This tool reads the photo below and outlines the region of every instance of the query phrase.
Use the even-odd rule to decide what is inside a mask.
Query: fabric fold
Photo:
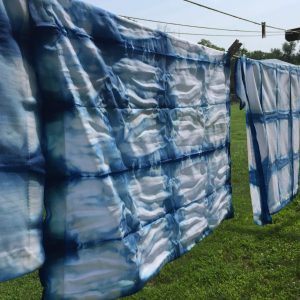
[[[0,281],[24,274],[42,266],[40,273],[46,299],[113,299],[136,292],[158,273],[165,264],[181,256],[209,234],[225,219],[233,216],[230,171],[230,105],[229,100],[230,62],[228,56],[223,52],[186,42],[159,31],[147,28],[80,1],[64,0],[20,0],[16,1],[0,0],[0,116],[0,186],[3,191],[0,196]],[[46,256],[45,264],[42,240],[43,199],[46,211],[43,228],[43,243]]]
[[[41,148],[41,130],[39,108],[39,99],[37,95],[37,88],[35,74],[31,59],[28,42],[25,37],[29,32],[29,24],[27,6],[27,2],[22,0],[14,1],[8,1],[0,0],[0,121],[0,188],[1,192],[0,199],[0,281],[11,279],[33,271],[41,266],[44,260],[44,253],[42,245],[42,229],[44,178],[44,159]]]
[[[246,108],[247,139],[250,188],[254,220],[259,225],[267,224],[272,222],[271,215],[279,211],[291,201],[298,191],[299,171],[299,124],[300,108],[299,104],[300,98],[300,71],[299,67],[276,60],[268,60],[256,61],[242,57],[237,61],[235,74],[236,82],[236,92],[242,103]]]
[[[232,216],[229,143],[229,88],[230,70],[228,57],[222,52],[185,42],[161,32],[144,27],[79,1],[53,1],[31,0],[29,5],[36,35],[35,64],[43,97],[43,113],[45,125],[45,151],[47,166],[45,201],[47,214],[45,222],[45,244],[47,259],[41,273],[45,299],[114,299],[137,291],[167,263],[188,251],[226,218]]]

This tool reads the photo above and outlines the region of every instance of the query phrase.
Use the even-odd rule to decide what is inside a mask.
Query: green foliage
[[[236,55],[239,56],[245,55],[250,58],[258,60],[265,59],[278,59],[289,63],[296,64],[300,64],[300,48],[298,52],[296,52],[297,44],[297,42],[286,42],[282,44],[282,49],[277,48],[273,48],[268,52],[264,52],[260,50],[249,51],[245,48],[241,48]],[[201,39],[201,41],[197,43],[214,49],[216,49],[222,51],[226,50],[225,49],[220,47],[205,39]]]
[[[291,58],[294,53],[296,49],[296,42],[285,42],[282,46],[282,48],[283,52],[286,57]]]
[[[152,280],[139,292],[125,299],[153,300],[170,299],[178,300],[185,299],[231,299],[295,300],[300,299],[300,202],[299,196],[281,212],[273,216],[274,224],[261,227],[253,224],[249,188],[246,143],[245,118],[243,111],[239,111],[238,105],[232,105],[231,145],[232,167],[233,201],[235,209],[235,218],[223,222],[213,233],[198,244],[187,254],[164,267],[158,276]],[[31,300],[40,299],[42,290],[36,272],[24,277],[4,283],[0,283],[0,300]]]
[[[211,48],[222,51],[225,51],[225,49],[214,44],[208,40],[204,39],[201,39],[200,43],[199,41],[198,44]]]
[[[300,51],[296,52],[297,44],[296,42],[286,42],[282,44],[282,49],[277,48],[273,48],[268,52],[264,52],[259,50],[251,51],[246,50],[248,49],[243,48],[238,54],[239,55],[245,55],[250,58],[258,60],[265,59],[278,59],[289,63],[296,64],[300,64]]]

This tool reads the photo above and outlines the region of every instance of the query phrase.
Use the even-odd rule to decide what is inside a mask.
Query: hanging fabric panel
[[[0,282],[17,277],[32,271],[41,266],[44,260],[44,253],[42,247],[41,227],[42,223],[44,163],[40,145],[40,127],[38,117],[38,108],[36,88],[36,83],[28,49],[28,42],[25,36],[21,37],[28,27],[28,13],[22,1],[9,2],[0,0]]]
[[[195,243],[203,238],[225,218],[232,214],[231,199],[229,144],[229,82],[230,70],[228,57],[222,52],[178,40],[158,31],[149,29],[78,1],[45,1],[31,0],[30,7],[36,38],[35,64],[43,98],[43,117],[45,124],[45,152],[47,164],[45,244],[47,259],[41,273],[45,299],[111,299],[137,291],[167,263],[191,249]]]
[[[185,42],[158,31],[146,28],[79,1],[31,0],[17,1],[1,0],[0,55],[1,131],[0,151],[2,192],[0,206],[0,222],[5,234],[0,236],[0,264],[2,281],[33,270],[43,263],[40,232],[43,194],[46,210],[44,229],[44,241],[46,261],[40,273],[46,299],[110,299],[136,292],[168,262],[182,255],[207,235],[226,218],[232,216],[229,141],[229,86],[230,70],[229,57],[222,52]],[[40,130],[46,166],[45,192],[43,188],[44,167],[39,135]],[[37,94],[41,105],[41,111],[37,105]],[[37,116],[42,118],[41,128]],[[10,19],[14,23],[10,30]]]
[[[250,188],[254,219],[257,224],[266,224],[272,222],[271,215],[279,211],[289,203],[298,192],[299,162],[299,127],[300,105],[300,68],[277,60],[267,60],[257,61],[242,57],[237,62],[235,75],[236,81],[236,93],[246,108],[246,114],[248,153]]]

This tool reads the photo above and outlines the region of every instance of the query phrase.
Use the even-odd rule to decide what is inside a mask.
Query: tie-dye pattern
[[[43,141],[46,169],[45,201],[46,213],[44,232],[46,262],[41,271],[45,299],[111,299],[137,291],[167,263],[191,249],[195,243],[211,232],[223,219],[232,215],[229,144],[229,79],[230,75],[229,58],[222,52],[189,43],[172,37],[161,32],[142,27],[137,24],[81,2],[68,0],[28,0],[31,29],[33,64],[42,101]]]
[[[40,145],[37,96],[36,95],[36,84],[31,62],[28,56],[28,45],[26,40],[21,39],[19,35],[28,23],[26,19],[27,12],[22,9],[22,2],[14,3],[0,0],[0,138],[0,251],[0,282],[19,276],[32,271],[41,266],[44,260],[41,232],[43,203],[43,184],[44,163]],[[13,10],[17,8],[17,13]]]
[[[246,106],[246,114],[250,187],[254,218],[255,222],[260,225],[272,222],[271,215],[277,212],[291,201],[298,191],[299,163],[299,128],[300,106],[300,68],[277,60],[270,60],[256,61],[242,57],[237,63],[236,70],[236,92]]]

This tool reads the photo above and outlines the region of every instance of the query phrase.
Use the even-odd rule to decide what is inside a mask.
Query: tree
[[[283,53],[284,57],[288,60],[292,60],[293,58],[294,53],[296,49],[296,42],[285,42],[282,46]]]
[[[212,43],[208,40],[204,39],[201,39],[200,43],[199,41],[198,44],[211,48],[222,51],[226,50],[225,49],[216,45]]]
[[[296,50],[297,46],[297,42],[286,42],[282,44],[282,49],[277,48],[273,48],[269,51],[271,52],[266,52],[259,50],[249,51],[245,48],[241,48],[238,52],[237,54],[238,56],[245,55],[250,58],[258,60],[265,59],[277,59],[282,60],[289,63],[298,64],[300,65],[300,48],[297,53]],[[214,49],[224,51],[224,48],[218,46],[205,39],[201,39],[201,41],[197,43]]]
[[[271,52],[270,55],[271,53],[271,58],[273,58],[282,59],[283,55],[283,52],[278,48],[271,48]]]
[[[269,57],[269,53],[264,52],[259,50],[256,50],[252,52],[249,52],[248,56],[253,59],[259,60],[264,59],[268,59]]]

